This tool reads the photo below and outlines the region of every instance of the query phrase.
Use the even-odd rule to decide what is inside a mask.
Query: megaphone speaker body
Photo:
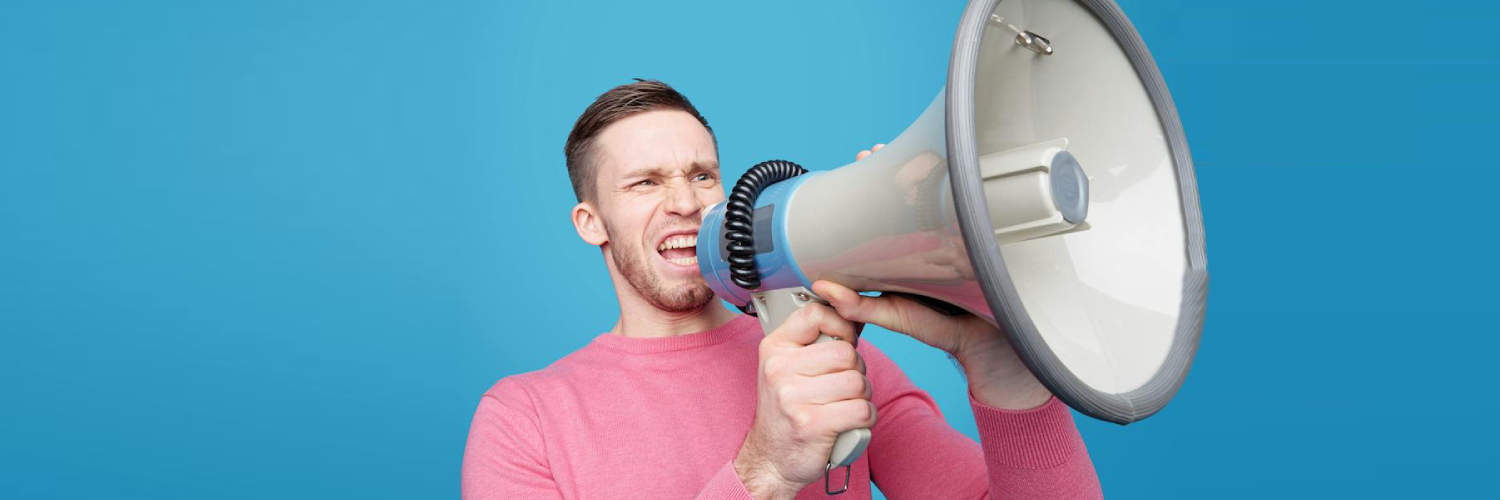
[[[1207,273],[1202,224],[1191,158],[1171,96],[1141,39],[1119,8],[1110,0],[975,0],[966,8],[954,45],[947,86],[904,133],[868,158],[834,169],[797,176],[765,187],[753,201],[754,266],[760,283],[752,290],[733,281],[723,203],[711,209],[700,230],[698,257],[705,278],[722,299],[745,307],[779,289],[805,295],[813,280],[830,280],[860,291],[898,292],[931,298],[969,311],[1001,327],[1030,369],[1057,397],[1088,416],[1123,424],[1146,418],[1162,408],[1182,384],[1198,344],[1206,308]],[[768,332],[787,314],[781,307],[758,308]]]

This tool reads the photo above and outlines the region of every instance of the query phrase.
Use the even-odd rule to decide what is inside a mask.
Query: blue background
[[[465,434],[480,393],[502,376],[543,367],[611,326],[617,310],[598,251],[578,240],[565,215],[572,201],[560,150],[573,119],[599,93],[634,76],[663,79],[689,94],[718,131],[726,178],[770,156],[828,169],[901,131],[941,87],[961,2],[727,2],[265,1],[5,2],[0,9],[0,496],[11,498],[455,498]],[[1231,2],[1130,0],[1121,2],[1152,49],[1179,106],[1196,161],[1213,276],[1210,312],[1195,370],[1175,402],[1159,415],[1129,427],[1078,420],[1110,498],[1444,497],[1488,489],[1495,463],[1494,328],[1496,253],[1492,216],[1500,63],[1500,8],[1486,2]],[[957,372],[936,352],[887,331],[869,334],[940,402],[957,429],[975,431]]]

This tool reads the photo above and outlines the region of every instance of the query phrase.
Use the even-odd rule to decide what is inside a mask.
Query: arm
[[[869,452],[872,479],[891,499],[940,498],[1031,498],[1085,499],[1103,497],[1088,453],[1066,406],[1053,398],[1038,408],[1017,411],[995,408],[971,399],[981,442],[977,443],[948,425],[930,396],[913,385],[890,359],[865,341],[859,349],[868,366],[880,418],[877,422]]]

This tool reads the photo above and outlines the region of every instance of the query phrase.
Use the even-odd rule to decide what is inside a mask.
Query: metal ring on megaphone
[[[829,495],[838,495],[848,490],[851,473],[851,465],[846,465],[839,467],[829,463],[825,468],[825,493]],[[831,471],[837,468],[842,468],[845,472],[843,484],[841,488],[834,490],[830,481]]]

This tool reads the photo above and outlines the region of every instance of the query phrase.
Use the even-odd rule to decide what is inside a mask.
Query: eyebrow
[[[654,176],[663,176],[673,169],[669,167],[644,167],[626,172],[621,178],[630,179]],[[718,166],[717,162],[693,162],[689,167],[688,172],[715,170]]]

